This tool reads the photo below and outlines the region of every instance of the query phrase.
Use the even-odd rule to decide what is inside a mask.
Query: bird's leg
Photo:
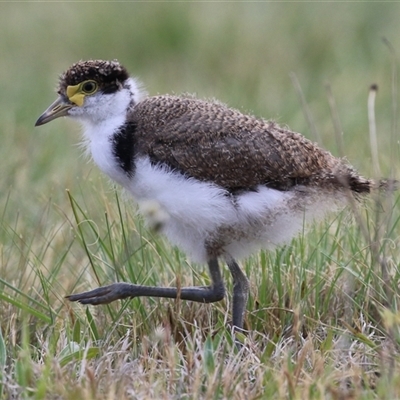
[[[71,301],[77,301],[83,304],[90,304],[95,305],[102,304],[106,304],[119,299],[132,298],[141,296],[145,296],[180,299],[185,300],[208,303],[223,300],[225,293],[225,288],[218,262],[216,258],[208,262],[209,269],[212,282],[210,286],[202,287],[186,287],[178,288],[174,287],[170,288],[137,285],[121,282],[102,287],[86,292],[78,294],[74,294],[66,297]]]
[[[243,322],[247,304],[249,292],[249,282],[247,278],[238,265],[235,260],[231,259],[227,261],[227,263],[233,278],[233,288],[232,311],[232,323],[235,329],[239,331],[243,329]]]

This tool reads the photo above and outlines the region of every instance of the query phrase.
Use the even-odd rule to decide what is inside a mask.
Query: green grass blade
[[[6,302],[11,304],[22,310],[27,312],[32,316],[38,318],[47,324],[51,324],[52,320],[48,315],[41,312],[40,312],[32,307],[23,302],[13,299],[2,293],[0,293],[0,299],[6,301]]]

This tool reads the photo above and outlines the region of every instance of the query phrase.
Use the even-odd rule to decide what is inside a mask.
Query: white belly
[[[207,261],[205,243],[212,233],[222,229],[228,233],[222,256],[237,258],[245,257],[260,248],[270,249],[291,239],[303,226],[304,220],[320,215],[335,204],[331,197],[301,188],[295,191],[280,191],[263,186],[259,186],[256,191],[248,192],[233,197],[229,192],[212,184],[194,179],[158,166],[152,166],[147,157],[136,161],[135,175],[125,187],[139,202],[156,201],[168,216],[163,227],[163,231],[172,243],[184,250],[194,261],[203,263]]]

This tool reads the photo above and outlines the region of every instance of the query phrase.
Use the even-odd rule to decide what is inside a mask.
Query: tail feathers
[[[399,189],[399,181],[392,179],[382,179],[378,180],[368,179],[361,176],[354,170],[352,168],[348,168],[347,171],[337,171],[334,176],[334,180],[338,183],[343,187],[346,187],[357,194],[367,194],[374,190],[378,190],[392,192]]]
[[[391,179],[383,179],[377,180],[368,179],[361,177],[353,177],[348,180],[348,186],[350,190],[358,194],[368,194],[372,192],[370,191],[376,190],[388,192],[392,192],[399,189],[399,181]]]

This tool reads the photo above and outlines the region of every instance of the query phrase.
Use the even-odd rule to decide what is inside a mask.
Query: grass
[[[340,156],[342,152],[364,175],[375,175],[368,135],[368,86],[377,83],[376,115],[379,167],[382,175],[399,177],[397,57],[399,40],[396,4],[352,3],[230,3],[62,3],[2,3],[0,15],[0,163],[0,399],[150,399],[258,399],[271,398],[400,399],[399,324],[399,195],[374,198],[326,219],[275,252],[261,252],[240,263],[252,283],[245,325],[249,332],[241,338],[246,345],[239,351],[234,347],[229,325],[229,296],[222,302],[210,305],[160,299],[136,299],[98,307],[85,307],[67,302],[63,296],[119,280],[152,285],[205,285],[210,282],[205,266],[195,265],[161,237],[145,228],[132,202],[116,191],[91,163],[79,156],[77,128],[69,122],[59,121],[35,131],[33,125],[36,118],[53,99],[53,89],[58,73],[80,58],[119,58],[133,73],[143,79],[150,93],[195,92],[201,97],[215,97],[235,107],[286,123]],[[228,270],[223,270],[230,293],[232,288]]]

